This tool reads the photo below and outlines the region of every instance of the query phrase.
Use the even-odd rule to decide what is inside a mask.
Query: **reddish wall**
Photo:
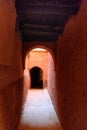
[[[0,0],[0,64],[5,65],[9,65],[7,66],[11,65],[11,61],[14,47],[14,40],[15,30],[14,32],[15,28],[16,14],[15,6],[13,2],[13,0],[8,0],[10,1],[6,0]]]
[[[48,91],[51,98],[54,106],[57,111],[57,93],[56,89],[57,91],[56,85],[57,87],[56,82],[56,76],[55,78],[56,74],[56,70],[54,61],[56,60],[53,60],[53,58],[51,54],[49,52],[48,55]]]
[[[11,129],[16,130],[16,128],[18,124],[20,117],[22,108],[23,100],[23,78],[22,61],[22,46],[20,38],[18,34],[16,32],[15,37],[14,46],[12,58],[12,64],[10,66],[0,65],[0,130],[13,130]]]
[[[0,3],[0,130],[16,130],[18,125],[21,113],[23,101],[23,78],[22,61],[22,46],[20,38],[18,33],[16,31],[15,33],[15,28],[16,14],[15,5],[14,5],[12,0],[9,1],[5,0],[1,0]]]
[[[9,82],[14,82],[20,78],[22,78],[23,77],[22,64],[21,65],[22,61],[22,45],[21,40],[19,36],[19,33],[15,33],[14,47],[11,61],[11,65],[9,66],[4,65],[0,65],[0,89],[4,87],[5,85],[11,83]],[[5,79],[5,83],[4,81]]]
[[[57,79],[58,91],[57,89],[58,94],[59,106],[59,111],[60,119],[62,123],[64,130],[87,130],[87,0],[83,0],[82,4],[81,5],[80,10],[77,15],[77,16],[71,18],[68,22],[65,28],[63,35],[59,38],[58,42],[57,53]]]
[[[0,130],[17,130],[18,125],[20,118],[22,108],[23,96],[23,83],[22,79],[15,82],[11,83],[10,84],[5,86],[5,87],[7,87],[1,90],[0,91]]]

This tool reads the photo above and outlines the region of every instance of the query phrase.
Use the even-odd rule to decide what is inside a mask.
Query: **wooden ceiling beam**
[[[34,6],[43,7],[50,7],[48,6],[53,7],[60,7],[65,8],[63,7],[69,8],[76,7],[76,4],[78,7],[78,3],[81,1],[77,1],[76,3],[76,1],[73,3],[65,2],[61,3],[57,3],[53,4],[53,3],[46,4],[42,3],[43,4],[37,3],[33,3],[25,2],[27,3],[23,2],[19,2],[19,4],[17,1],[16,6],[18,7],[22,7],[20,6],[24,7],[25,5],[25,7],[30,6],[36,7]]]
[[[55,15],[55,17],[58,16],[64,16],[68,15],[72,13],[71,11],[59,12],[54,11],[56,12],[49,12],[51,11],[47,12],[43,11],[44,12],[36,11],[28,11],[22,10],[24,11],[19,11],[18,14],[20,15],[24,15],[28,17],[28,16],[32,16],[36,15],[41,16],[41,15],[44,16],[45,15],[46,16]]]
[[[65,28],[61,26],[53,26],[45,25],[31,24],[26,23],[20,26],[22,27],[20,28],[28,30],[29,29],[34,30],[35,29],[39,30],[37,29],[42,30],[49,30],[56,31],[63,30]]]
[[[42,36],[57,36],[61,33],[57,32],[58,33],[54,32],[50,32],[44,31],[46,32],[39,31],[35,31],[23,30],[22,34],[25,34],[31,36],[29,35]]]

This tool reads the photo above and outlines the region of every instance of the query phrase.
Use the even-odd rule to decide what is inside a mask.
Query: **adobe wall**
[[[24,92],[23,83],[24,85],[23,81],[23,77],[22,62],[22,46],[20,38],[18,34],[15,34],[14,49],[12,57],[12,64],[9,66],[4,65],[0,65],[0,130],[12,130],[10,129],[16,130],[16,129],[18,125],[22,109],[23,101],[24,100],[23,97]]]
[[[56,111],[57,111],[57,101],[58,103],[57,98],[57,90],[56,85],[57,87],[56,82],[56,76],[55,78],[56,74],[56,70],[55,65],[57,63],[53,62],[56,60],[53,60],[53,58],[51,54],[49,52],[48,54],[48,91],[50,96],[52,100],[52,102]]]
[[[15,31],[16,27],[15,26],[16,20],[17,14],[16,16],[16,11],[14,3],[14,1],[12,0],[7,1],[9,0],[0,0],[0,65],[4,65],[4,64],[9,66],[11,63],[12,55],[14,47],[14,39]]]
[[[77,15],[70,18],[65,28],[63,35],[59,37],[57,48],[57,85],[58,91],[57,89],[58,95],[58,100],[59,104],[58,106],[59,110],[59,114],[62,125],[64,130],[87,130],[87,0],[83,0],[79,11]]]
[[[17,129],[21,113],[24,101],[25,101],[27,93],[27,87],[25,89],[24,85],[28,86],[27,85],[26,79],[25,77],[23,78],[22,58],[22,43],[20,38],[20,34],[17,30],[15,24],[16,26],[16,11],[14,3],[14,1],[10,0],[9,1],[5,0],[1,0],[0,3],[0,42],[0,130],[15,130]]]

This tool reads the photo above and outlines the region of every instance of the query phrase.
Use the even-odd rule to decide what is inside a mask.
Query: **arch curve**
[[[23,56],[22,58],[24,59],[22,60],[23,66],[23,70],[25,67],[25,59],[28,53],[33,49],[37,48],[41,48],[46,50],[52,55],[54,63],[55,63],[56,55],[56,49],[54,45],[56,44],[53,42],[31,42],[29,43],[23,43],[23,54],[22,52]]]

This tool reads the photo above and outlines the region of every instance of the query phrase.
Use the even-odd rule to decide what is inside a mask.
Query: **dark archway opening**
[[[31,88],[43,88],[43,71],[38,67],[32,67],[34,68],[30,69],[30,73],[31,83]]]

